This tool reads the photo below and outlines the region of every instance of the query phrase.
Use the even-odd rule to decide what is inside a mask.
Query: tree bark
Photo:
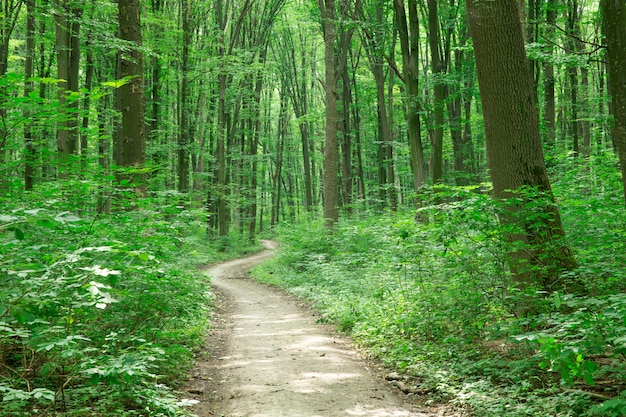
[[[424,183],[426,178],[426,170],[420,133],[420,117],[418,111],[420,111],[418,81],[419,26],[416,0],[408,0],[408,8],[409,16],[408,23],[405,9],[404,0],[394,0],[395,18],[401,47],[403,62],[403,77],[407,90],[407,124],[414,192],[418,192],[420,188]]]
[[[548,56],[544,64],[544,105],[543,116],[546,132],[546,137],[545,142],[551,146],[555,145],[556,136],[555,131],[556,121],[555,98],[555,76],[554,65],[552,61],[554,32],[554,27],[556,23],[556,14],[557,0],[548,0],[546,4],[546,26],[545,37],[549,40],[545,42],[544,53]]]
[[[620,162],[624,198],[626,203],[626,5],[623,0],[602,0],[601,4],[603,19],[603,31],[606,38],[606,44],[608,55],[608,69],[610,93],[612,98],[612,111],[614,119],[613,139]]]
[[[189,115],[191,110],[189,104],[190,99],[189,88],[189,48],[192,38],[190,21],[191,21],[192,0],[181,0],[182,24],[182,29],[181,84],[179,103],[180,118],[180,122],[178,138],[178,190],[182,193],[188,192],[189,188],[189,146],[190,142],[189,119]]]
[[[142,39],[140,13],[140,0],[119,0],[118,5],[119,35],[121,39],[132,44],[132,48],[119,55],[118,74],[119,78],[129,77],[129,81],[119,89],[119,104],[122,117],[117,145],[119,149],[116,153],[119,158],[117,162],[119,166],[134,169],[132,173],[124,176],[131,180],[137,196],[144,197],[146,191],[144,181],[144,175],[139,171],[145,161],[144,93]]]
[[[558,209],[555,203],[547,175],[540,137],[538,116],[533,89],[533,83],[526,57],[521,26],[518,19],[518,9],[516,0],[504,0],[498,1],[478,0],[466,2],[474,47],[479,85],[483,108],[488,160],[495,198],[504,199],[515,196],[523,200],[517,205],[505,203],[507,211],[501,215],[501,221],[508,231],[504,237],[512,244],[509,253],[509,264],[514,277],[520,286],[535,285],[545,289],[554,289],[569,284],[558,281],[562,272],[577,267],[571,251],[563,242],[564,233]],[[532,210],[526,208],[530,205],[536,205]]]
[[[444,124],[445,90],[445,85],[442,79],[445,70],[440,51],[440,40],[438,10],[436,0],[428,0],[428,12],[429,41],[431,56],[431,64],[432,72],[435,78],[433,95],[434,101],[434,132],[432,140],[432,176],[433,184],[441,182],[443,174],[443,146]]]
[[[34,40],[35,30],[35,14],[36,0],[26,0],[27,15],[26,18],[26,46],[25,69],[24,67],[26,82],[25,80],[24,94],[25,98],[29,97],[30,93],[34,91],[34,86],[31,80],[34,74],[34,64],[35,44]],[[25,190],[32,190],[34,185],[36,153],[32,138],[32,129],[30,125],[26,125],[24,132],[24,140],[26,149],[24,171],[24,186]],[[25,111],[25,118],[29,118],[29,112]]]
[[[322,23],[324,35],[325,88],[326,109],[324,154],[323,215],[327,228],[332,228],[338,219],[337,167],[338,163],[337,134],[337,108],[336,77],[335,42],[336,37],[335,20],[335,0],[317,0],[322,16]]]

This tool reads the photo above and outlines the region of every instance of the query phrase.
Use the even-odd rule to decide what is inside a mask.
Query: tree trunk
[[[569,131],[571,135],[572,143],[572,148],[574,156],[578,156],[580,148],[580,132],[579,111],[578,92],[579,88],[578,75],[578,67],[571,63],[567,70],[570,83],[570,104]],[[576,32],[577,22],[579,18],[578,11],[578,0],[572,0],[568,2],[568,12],[567,31],[571,34],[566,41],[566,47],[569,53],[575,54],[577,49],[576,42],[572,37]]]
[[[608,55],[608,69],[610,93],[612,98],[612,113],[614,117],[613,139],[620,162],[624,197],[626,202],[626,5],[623,0],[602,0],[601,4],[603,19],[603,31],[606,38],[606,44]]]
[[[342,114],[341,119],[342,135],[341,148],[342,162],[341,166],[342,170],[342,185],[343,205],[346,211],[350,212],[350,205],[352,202],[352,138],[351,113],[352,97],[350,75],[347,64],[345,65],[341,74],[342,82]]]
[[[507,203],[507,212],[501,215],[501,221],[508,230],[505,237],[512,245],[509,254],[509,264],[514,277],[521,286],[536,285],[545,289],[553,289],[567,285],[559,281],[562,272],[577,267],[571,251],[563,242],[564,233],[558,209],[554,201],[546,170],[540,137],[538,115],[534,99],[533,84],[526,57],[521,25],[518,21],[517,0],[504,0],[498,1],[479,0],[467,2],[470,28],[473,39],[480,91],[484,114],[484,123],[487,142],[487,153],[494,195],[498,200],[515,196],[522,198],[522,202],[515,205]],[[533,212],[526,207],[534,204]]]
[[[70,156],[76,153],[76,143],[71,139],[69,119],[71,116],[67,112],[67,104],[66,95],[69,88],[70,72],[70,26],[68,17],[69,13],[69,7],[66,0],[58,0],[56,5],[58,9],[54,15],[55,21],[56,53],[57,51],[57,78],[62,81],[57,82],[57,96],[59,103],[59,108],[64,110],[66,113],[63,118],[58,124],[57,131],[57,145],[59,161],[59,176],[63,178],[67,177],[70,163]]]
[[[416,0],[408,0],[409,22],[407,27],[407,18],[404,4],[404,0],[394,0],[395,17],[400,41],[403,61],[403,77],[407,90],[407,124],[414,192],[418,192],[420,188],[424,183],[426,178],[426,170],[420,133],[420,117],[418,111],[420,110],[418,80],[419,26]]]
[[[322,23],[324,35],[325,88],[326,110],[326,118],[324,152],[323,216],[327,228],[331,228],[338,220],[337,168],[338,162],[337,135],[337,112],[336,77],[335,42],[336,35],[335,24],[335,0],[317,0],[322,16]]]
[[[143,175],[140,170],[145,161],[144,93],[142,39],[140,15],[140,0],[128,0],[118,2],[119,35],[122,40],[130,42],[133,46],[129,51],[119,55],[118,70],[118,78],[130,77],[129,82],[119,88],[119,104],[122,117],[117,145],[119,149],[116,153],[119,158],[118,163],[121,167],[132,168],[130,175],[121,175],[131,180],[137,196],[144,197],[146,192]]]
[[[543,116],[546,132],[546,143],[552,147],[555,143],[556,137],[555,128],[556,124],[555,95],[555,77],[554,66],[552,62],[554,32],[554,27],[556,23],[556,14],[557,0],[548,0],[546,4],[546,27],[545,36],[548,40],[544,45],[544,51],[547,56],[544,66],[544,107]]]
[[[10,40],[17,21],[20,15],[21,4],[24,3],[20,0],[4,0],[0,2],[0,77],[4,77],[7,74],[10,49]],[[6,167],[7,149],[7,143],[9,132],[5,123],[0,123],[0,166],[2,169],[0,172],[0,191],[5,191],[8,185],[7,180],[9,174]],[[5,120],[7,113],[6,107],[0,107],[0,119]],[[6,94],[5,87],[1,87],[0,95],[5,96]]]
[[[189,48],[192,37],[190,24],[192,4],[192,0],[181,0],[182,24],[182,43],[181,70],[181,84],[179,104],[180,118],[180,122],[178,138],[178,190],[182,193],[188,192],[189,188],[189,145],[190,141],[189,120],[189,114],[191,110],[189,104]]]
[[[429,41],[431,56],[432,73],[435,78],[434,87],[434,132],[432,142],[433,149],[432,164],[432,176],[433,184],[441,182],[443,173],[443,146],[444,124],[445,90],[445,85],[442,79],[445,69],[440,50],[439,20],[436,0],[428,0],[428,9]]]
[[[25,73],[26,82],[25,80],[24,94],[25,98],[29,97],[30,93],[34,91],[34,86],[31,80],[34,74],[34,65],[35,44],[34,40],[35,24],[35,14],[36,0],[26,0],[27,13],[26,20],[26,42]],[[33,190],[35,171],[34,166],[36,157],[36,153],[32,138],[32,127],[28,124],[24,130],[24,139],[26,151],[25,157],[24,176],[24,186],[25,190]],[[24,117],[28,119],[30,113],[26,110]]]

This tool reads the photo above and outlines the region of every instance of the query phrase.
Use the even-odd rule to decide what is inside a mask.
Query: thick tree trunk
[[[117,145],[119,149],[116,153],[119,158],[117,162],[121,167],[133,168],[139,170],[145,162],[144,92],[142,40],[140,14],[140,5],[139,0],[119,1],[118,6],[119,31],[121,39],[132,43],[133,47],[125,53],[119,55],[118,78],[130,77],[129,82],[119,88],[119,104],[122,117]],[[123,176],[132,180],[136,195],[141,197],[145,196],[144,176],[141,172]]]
[[[610,92],[612,99],[612,113],[614,117],[613,139],[619,158],[622,178],[624,197],[626,202],[626,3],[622,0],[601,0],[603,19],[603,31],[606,38],[606,43],[608,54],[608,68]]]
[[[335,42],[336,37],[335,20],[335,0],[317,0],[322,14],[322,22],[324,34],[325,89],[326,109],[326,118],[324,152],[323,216],[325,220],[326,227],[331,228],[338,220],[338,208],[337,175],[338,155],[337,132],[337,108],[336,77]]]
[[[569,284],[558,281],[562,272],[577,267],[571,251],[563,242],[564,233],[558,209],[554,201],[547,175],[539,131],[539,122],[533,90],[533,83],[527,62],[516,0],[504,0],[498,1],[478,0],[467,2],[470,28],[473,39],[481,98],[483,107],[488,160],[495,198],[502,199],[515,196],[523,198],[521,204],[507,206],[508,212],[501,215],[501,220],[510,231],[505,236],[512,245],[509,254],[509,263],[514,277],[521,286],[536,285],[545,289],[555,289]],[[535,205],[532,211],[525,208],[530,204]]]

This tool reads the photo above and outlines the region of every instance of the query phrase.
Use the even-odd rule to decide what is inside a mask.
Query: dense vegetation
[[[423,400],[449,402],[464,407],[471,416],[623,416],[626,409],[626,275],[625,210],[620,198],[613,163],[599,164],[594,174],[571,158],[559,158],[554,171],[567,169],[554,186],[561,205],[569,243],[574,250],[581,267],[561,279],[578,279],[586,284],[586,296],[534,289],[522,291],[512,282],[505,263],[507,242],[495,215],[503,208],[474,187],[440,187],[432,191],[430,203],[419,211],[427,221],[416,222],[414,210],[377,214],[365,212],[342,219],[332,235],[324,233],[321,222],[311,221],[279,227],[282,245],[278,257],[254,271],[257,278],[314,301],[323,318],[354,337],[367,354],[382,361],[386,366],[409,376],[408,383],[412,390],[426,395]]]
[[[175,393],[193,362],[197,349],[203,345],[208,323],[207,317],[212,300],[207,281],[200,276],[198,265],[236,256],[254,249],[245,241],[227,240],[207,242],[203,214],[177,205],[177,196],[162,192],[140,201],[137,209],[104,216],[92,211],[76,211],[77,202],[88,198],[93,184],[82,181],[67,181],[61,186],[40,187],[37,194],[3,200],[0,218],[0,256],[3,273],[0,277],[0,411],[1,417],[70,415],[87,416],[169,416],[185,414],[184,407],[192,402]]]
[[[0,8],[0,415],[173,415],[186,412],[173,392],[204,332],[210,297],[194,266],[249,249],[259,234],[275,231],[284,244],[280,257],[259,276],[316,300],[327,318],[352,334],[373,355],[412,378],[436,400],[455,401],[477,415],[626,415],[624,376],[626,312],[624,293],[626,165],[626,6],[623,0],[316,0],[96,0],[2,0]]]

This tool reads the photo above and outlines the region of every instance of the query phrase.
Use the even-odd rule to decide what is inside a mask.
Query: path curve
[[[276,242],[264,241],[264,247],[269,249],[249,257],[211,266],[206,272],[216,293],[223,303],[218,321],[225,325],[207,340],[207,347],[223,351],[222,357],[202,359],[193,373],[187,391],[200,401],[193,409],[199,417],[335,417],[352,416],[375,417],[434,417],[442,414],[419,411],[405,403],[397,391],[382,380],[356,357],[355,352],[341,339],[330,335],[291,298],[277,290],[243,278],[248,269],[272,257]]]

